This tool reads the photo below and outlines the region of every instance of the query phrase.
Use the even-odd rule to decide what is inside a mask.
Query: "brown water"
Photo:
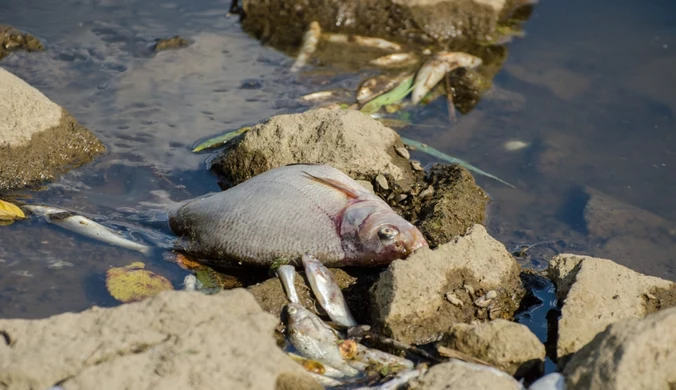
[[[450,127],[444,99],[412,112],[415,125],[400,131],[404,136],[429,143],[449,154],[464,159],[518,186],[516,190],[479,176],[477,180],[493,198],[489,216],[489,231],[510,248],[542,242],[523,263],[541,269],[552,254],[569,251],[608,257],[639,271],[676,281],[676,173],[676,73],[676,6],[667,0],[646,3],[627,0],[590,2],[543,0],[526,25],[527,36],[508,44],[509,59],[494,81],[499,90]],[[92,164],[72,172],[34,196],[34,200],[73,209],[104,220],[127,222],[162,229],[132,212],[140,202],[151,200],[150,190],[168,190],[176,200],[218,190],[215,179],[204,169],[208,154],[194,154],[189,150],[198,140],[279,114],[304,110],[294,99],[308,92],[339,87],[355,88],[363,75],[356,73],[292,77],[288,71],[293,59],[252,39],[241,31],[237,17],[225,17],[230,1],[136,1],[66,0],[59,2],[31,0],[0,2],[0,21],[36,35],[49,49],[39,53],[15,53],[0,63],[67,109],[105,143],[110,152]],[[0,317],[39,318],[66,311],[78,311],[94,305],[117,305],[105,289],[105,270],[141,260],[179,286],[185,274],[176,265],[84,239],[35,219],[0,228]],[[609,223],[612,229],[588,227],[582,216],[589,187],[639,209],[623,220],[603,214],[595,220]],[[195,42],[188,48],[154,54],[149,49],[155,39],[178,34]],[[512,139],[530,143],[528,148],[508,153],[503,145]],[[428,165],[436,160],[416,152],[413,156]]]

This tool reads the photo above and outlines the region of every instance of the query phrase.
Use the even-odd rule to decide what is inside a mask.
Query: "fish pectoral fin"
[[[347,196],[351,198],[356,199],[360,196],[352,189],[347,187],[339,181],[332,179],[315,176],[305,171],[302,172],[307,175],[310,179],[330,187],[339,191],[343,193]]]

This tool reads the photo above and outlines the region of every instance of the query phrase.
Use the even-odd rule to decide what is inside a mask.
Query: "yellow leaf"
[[[106,284],[108,290],[115,299],[124,303],[138,301],[157,294],[163,291],[173,289],[171,282],[164,277],[145,269],[145,264],[141,262],[135,262],[123,267],[112,268],[107,271]]]
[[[12,221],[17,219],[21,219],[25,218],[25,215],[21,209],[15,205],[6,201],[0,200],[0,220],[5,221]]]

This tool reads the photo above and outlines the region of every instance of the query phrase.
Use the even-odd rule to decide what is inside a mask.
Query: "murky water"
[[[402,130],[402,135],[429,143],[517,185],[515,190],[479,176],[477,180],[493,197],[488,224],[490,232],[510,248],[539,243],[537,252],[522,262],[540,270],[554,253],[575,252],[608,257],[639,271],[676,281],[676,123],[676,42],[675,5],[666,0],[643,3],[629,0],[588,2],[543,0],[526,25],[527,36],[508,44],[509,59],[494,81],[499,89],[453,125],[449,125],[444,99],[414,111],[414,125]],[[225,17],[230,1],[147,1],[65,0],[60,2],[13,0],[0,2],[0,21],[36,35],[49,49],[39,53],[15,53],[0,63],[67,109],[107,145],[109,153],[83,169],[77,169],[34,196],[34,200],[73,209],[103,220],[126,221],[160,229],[128,211],[151,199],[150,190],[166,190],[177,200],[219,190],[214,178],[204,169],[208,154],[194,154],[189,150],[198,140],[282,113],[304,110],[294,99],[308,92],[338,87],[355,88],[363,75],[355,73],[294,78],[288,72],[292,59],[242,33],[236,17]],[[0,229],[0,317],[39,318],[66,311],[78,311],[94,305],[116,305],[104,287],[107,268],[141,260],[179,286],[186,272],[159,257],[149,259],[135,253],[86,240],[35,219]],[[593,190],[634,213],[628,220],[603,211],[589,217],[613,227],[586,224],[583,212]],[[149,49],[155,39],[178,34],[194,42],[188,48],[154,54]],[[527,148],[509,152],[503,145],[513,139],[531,144]],[[435,160],[416,152],[412,155],[427,165]]]

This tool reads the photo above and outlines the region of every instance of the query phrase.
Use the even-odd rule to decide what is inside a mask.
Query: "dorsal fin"
[[[307,175],[310,179],[322,184],[326,185],[330,187],[343,193],[350,198],[356,199],[360,197],[355,191],[347,187],[338,181],[334,179],[318,177],[311,174],[306,171],[302,172]]]

